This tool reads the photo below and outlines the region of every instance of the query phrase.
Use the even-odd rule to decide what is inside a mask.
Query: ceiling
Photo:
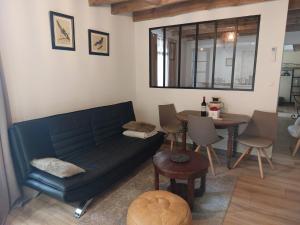
[[[261,2],[274,1],[272,0],[89,0],[90,6],[100,6],[111,5],[111,12],[113,15],[124,14],[132,14],[133,21],[141,21],[173,16],[190,12],[202,10],[207,10],[215,8],[225,7],[232,6],[236,6]],[[300,0],[289,0],[289,10],[287,24],[287,31],[300,31]]]

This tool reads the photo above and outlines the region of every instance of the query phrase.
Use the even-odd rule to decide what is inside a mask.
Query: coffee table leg
[[[182,122],[183,129],[182,140],[182,146],[183,144],[182,148],[185,152],[186,150],[186,144],[187,134],[186,136],[187,128],[187,123],[186,122]]]
[[[239,126],[235,126],[234,128],[233,137],[233,157],[236,157],[237,149],[237,139],[239,130]]]
[[[206,189],[206,174],[204,175],[202,175],[201,178],[200,192],[200,196],[201,196],[205,193]]]
[[[174,194],[176,185],[176,180],[174,179],[170,179],[170,186],[171,192],[173,192]]]
[[[154,173],[155,179],[155,184],[154,187],[155,185],[155,190],[159,190],[159,174],[156,168],[154,171],[155,175]]]
[[[198,197],[202,197],[206,190],[206,174],[205,174],[200,177],[201,181],[200,187],[197,189],[195,189],[195,193],[194,195]]]
[[[191,209],[193,208],[194,196],[194,179],[190,178],[189,180],[188,178],[187,190],[188,188],[187,199],[188,203]]]
[[[228,135],[227,150],[227,165],[228,169],[231,169],[231,162],[233,147],[233,136],[234,132],[233,131],[233,127],[228,127]]]

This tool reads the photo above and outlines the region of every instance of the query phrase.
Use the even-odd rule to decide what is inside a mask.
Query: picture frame
[[[49,12],[50,21],[51,37],[52,49],[64,50],[75,51],[75,34],[74,17],[60,13],[52,11]]]
[[[96,55],[109,56],[110,52],[109,45],[109,33],[104,32],[90,29],[88,29],[89,48],[89,54],[92,55]]]

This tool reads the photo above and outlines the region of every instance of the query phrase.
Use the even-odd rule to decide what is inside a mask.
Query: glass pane
[[[151,30],[150,37],[150,47],[151,61],[150,59],[151,65],[150,64],[151,74],[151,86],[159,87],[163,87],[163,79],[164,81],[163,74],[163,63],[164,65],[163,58],[163,50],[164,34],[163,29],[153,29],[155,30]]]
[[[199,24],[198,35],[198,43],[197,64],[196,83],[196,87],[207,88],[213,87],[212,86],[212,75],[213,61],[214,47],[215,27],[215,23],[208,22],[210,23],[203,23]]]
[[[253,84],[254,68],[255,58],[257,31],[258,21],[258,17],[253,17],[249,18],[242,18],[238,20],[238,30],[236,50],[235,64],[234,83],[234,89],[252,89]]]
[[[184,25],[186,26],[182,26],[181,37],[181,54],[180,75],[180,86],[183,87],[194,87],[195,62],[195,54],[196,32],[196,25]]]
[[[173,87],[177,87],[178,85],[178,65],[179,45],[179,26],[177,27],[167,27],[166,30],[166,42],[165,69],[165,86]]]
[[[236,37],[235,29],[236,23],[236,19],[230,19],[217,22],[217,41],[216,52],[215,65],[214,88],[231,88],[232,66],[233,54],[234,48],[234,44]]]

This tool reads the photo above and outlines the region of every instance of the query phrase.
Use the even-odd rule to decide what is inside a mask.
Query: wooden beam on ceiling
[[[297,10],[290,10],[288,14],[287,21],[287,25],[286,30],[287,32],[296,31],[300,31],[300,9],[295,9]]]
[[[289,10],[295,10],[300,9],[300,0],[290,0],[289,3]]]
[[[138,21],[149,20],[158,18],[163,17],[175,16],[181,14],[197,11],[202,10],[209,10],[215,8],[228,7],[232,6],[236,6],[255,3],[271,1],[273,0],[216,0],[191,0],[189,1],[181,2],[176,4],[168,5],[157,8],[150,9],[139,11],[133,13],[133,21]]]
[[[106,4],[112,4],[126,1],[128,0],[89,0],[89,5],[92,6],[98,6]]]
[[[129,0],[131,1],[127,1],[116,3],[111,5],[111,13],[115,15],[118,14],[130,13],[133,12],[138,11],[155,8],[163,6],[172,4],[177,3],[188,1],[189,0]]]

